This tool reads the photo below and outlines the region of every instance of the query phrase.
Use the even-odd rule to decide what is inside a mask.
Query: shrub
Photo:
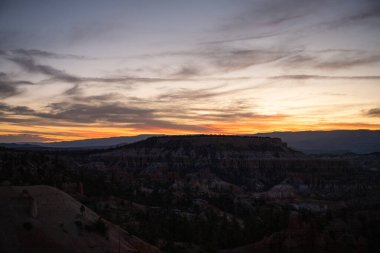
[[[83,223],[81,221],[77,220],[76,219],[75,224],[79,229],[82,229],[83,227]]]
[[[94,227],[96,231],[97,232],[102,235],[106,235],[108,228],[105,222],[100,218],[94,223]]]
[[[29,231],[33,228],[33,226],[31,222],[24,222],[23,225],[24,228]]]

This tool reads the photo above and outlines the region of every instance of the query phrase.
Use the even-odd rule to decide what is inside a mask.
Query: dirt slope
[[[143,252],[152,253],[159,252],[158,249],[145,242],[112,224],[104,220],[104,222],[108,228],[107,233],[103,234],[93,227],[96,222],[99,218],[97,214],[86,207],[83,216],[81,213],[80,208],[82,204],[67,194],[55,188],[47,186],[5,186],[0,188],[0,253],[30,253],[34,252],[43,253],[57,252],[58,253],[76,253],[119,252],[119,237],[120,239],[120,252]]]

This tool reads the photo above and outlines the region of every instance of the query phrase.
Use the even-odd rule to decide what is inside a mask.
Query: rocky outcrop
[[[274,186],[268,191],[256,194],[256,197],[261,199],[268,200],[291,200],[297,198],[297,193],[296,189],[292,186],[288,184],[279,184]]]
[[[368,252],[368,242],[364,237],[355,236],[353,231],[349,231],[346,223],[338,219],[331,221],[329,225],[322,231],[313,226],[305,221],[298,212],[290,213],[288,226],[285,230],[275,233],[254,244],[248,245],[234,249],[230,249],[220,250],[219,253],[264,253],[287,252],[297,252],[301,253],[306,252],[335,253],[341,253],[350,252],[355,253]]]
[[[317,189],[321,194],[325,194],[320,185],[334,185],[336,192],[331,198],[337,197],[347,192],[343,185],[337,185],[336,176],[352,181],[356,177],[348,160],[331,158],[322,159],[309,157],[291,149],[278,138],[231,136],[207,135],[197,136],[175,136],[153,137],[146,140],[109,151],[89,156],[91,162],[85,166],[89,168],[103,170],[110,170],[120,174],[120,171],[136,173],[142,176],[151,176],[157,179],[172,178],[171,173],[210,172],[227,183],[243,186],[253,192],[268,190],[284,180],[289,178],[289,185],[298,189],[300,185],[304,185],[310,189]],[[283,197],[288,194],[278,190],[278,194],[272,193],[273,196],[277,195]],[[311,193],[304,190],[305,195]]]

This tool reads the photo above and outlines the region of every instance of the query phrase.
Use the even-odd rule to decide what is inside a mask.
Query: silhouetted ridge
[[[221,151],[219,150],[260,151],[264,151],[262,152],[271,151],[280,152],[299,153],[288,148],[286,143],[282,142],[280,138],[243,136],[221,135],[181,135],[177,136],[168,136],[152,137],[136,143],[125,146],[123,148],[162,148],[166,150],[187,149],[211,149]]]

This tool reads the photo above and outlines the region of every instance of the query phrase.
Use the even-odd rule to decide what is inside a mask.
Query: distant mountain
[[[337,130],[335,131],[311,131],[289,132],[280,132],[262,133],[254,134],[253,136],[280,138],[292,148],[310,154],[337,154],[352,153],[363,154],[376,152],[380,152],[380,131],[362,130]],[[125,136],[106,138],[101,138],[72,141],[45,143],[6,143],[0,144],[1,147],[24,149],[100,149],[119,146],[125,144],[129,144],[147,139],[151,137],[164,135],[155,135],[146,134],[134,136]]]
[[[380,150],[380,131],[362,130],[337,130],[335,131],[312,131],[290,132],[283,132],[261,133],[255,134],[255,136],[263,136],[281,138],[284,142],[288,143],[288,146],[306,153],[313,154],[332,154],[355,153],[361,154],[379,152]]]
[[[139,141],[144,140],[150,137],[156,136],[158,135],[154,135],[144,134],[143,135],[131,136],[125,136],[106,138],[101,138],[89,139],[73,141],[68,141],[48,143],[39,143],[37,144],[44,147],[57,148],[85,148],[89,147],[96,148],[100,148],[132,143]]]
[[[128,144],[136,142],[147,139],[147,138],[155,136],[159,136],[160,135],[141,134],[143,135],[131,136],[124,136],[105,138],[100,138],[71,141],[54,142],[46,143],[37,142],[29,143],[1,143],[0,146],[3,147],[19,149],[84,149],[88,148],[95,149],[99,149],[113,147],[125,144]]]
[[[20,143],[0,143],[0,147],[16,149],[29,149],[33,150],[38,149],[43,149],[45,148],[41,146],[36,144]]]

